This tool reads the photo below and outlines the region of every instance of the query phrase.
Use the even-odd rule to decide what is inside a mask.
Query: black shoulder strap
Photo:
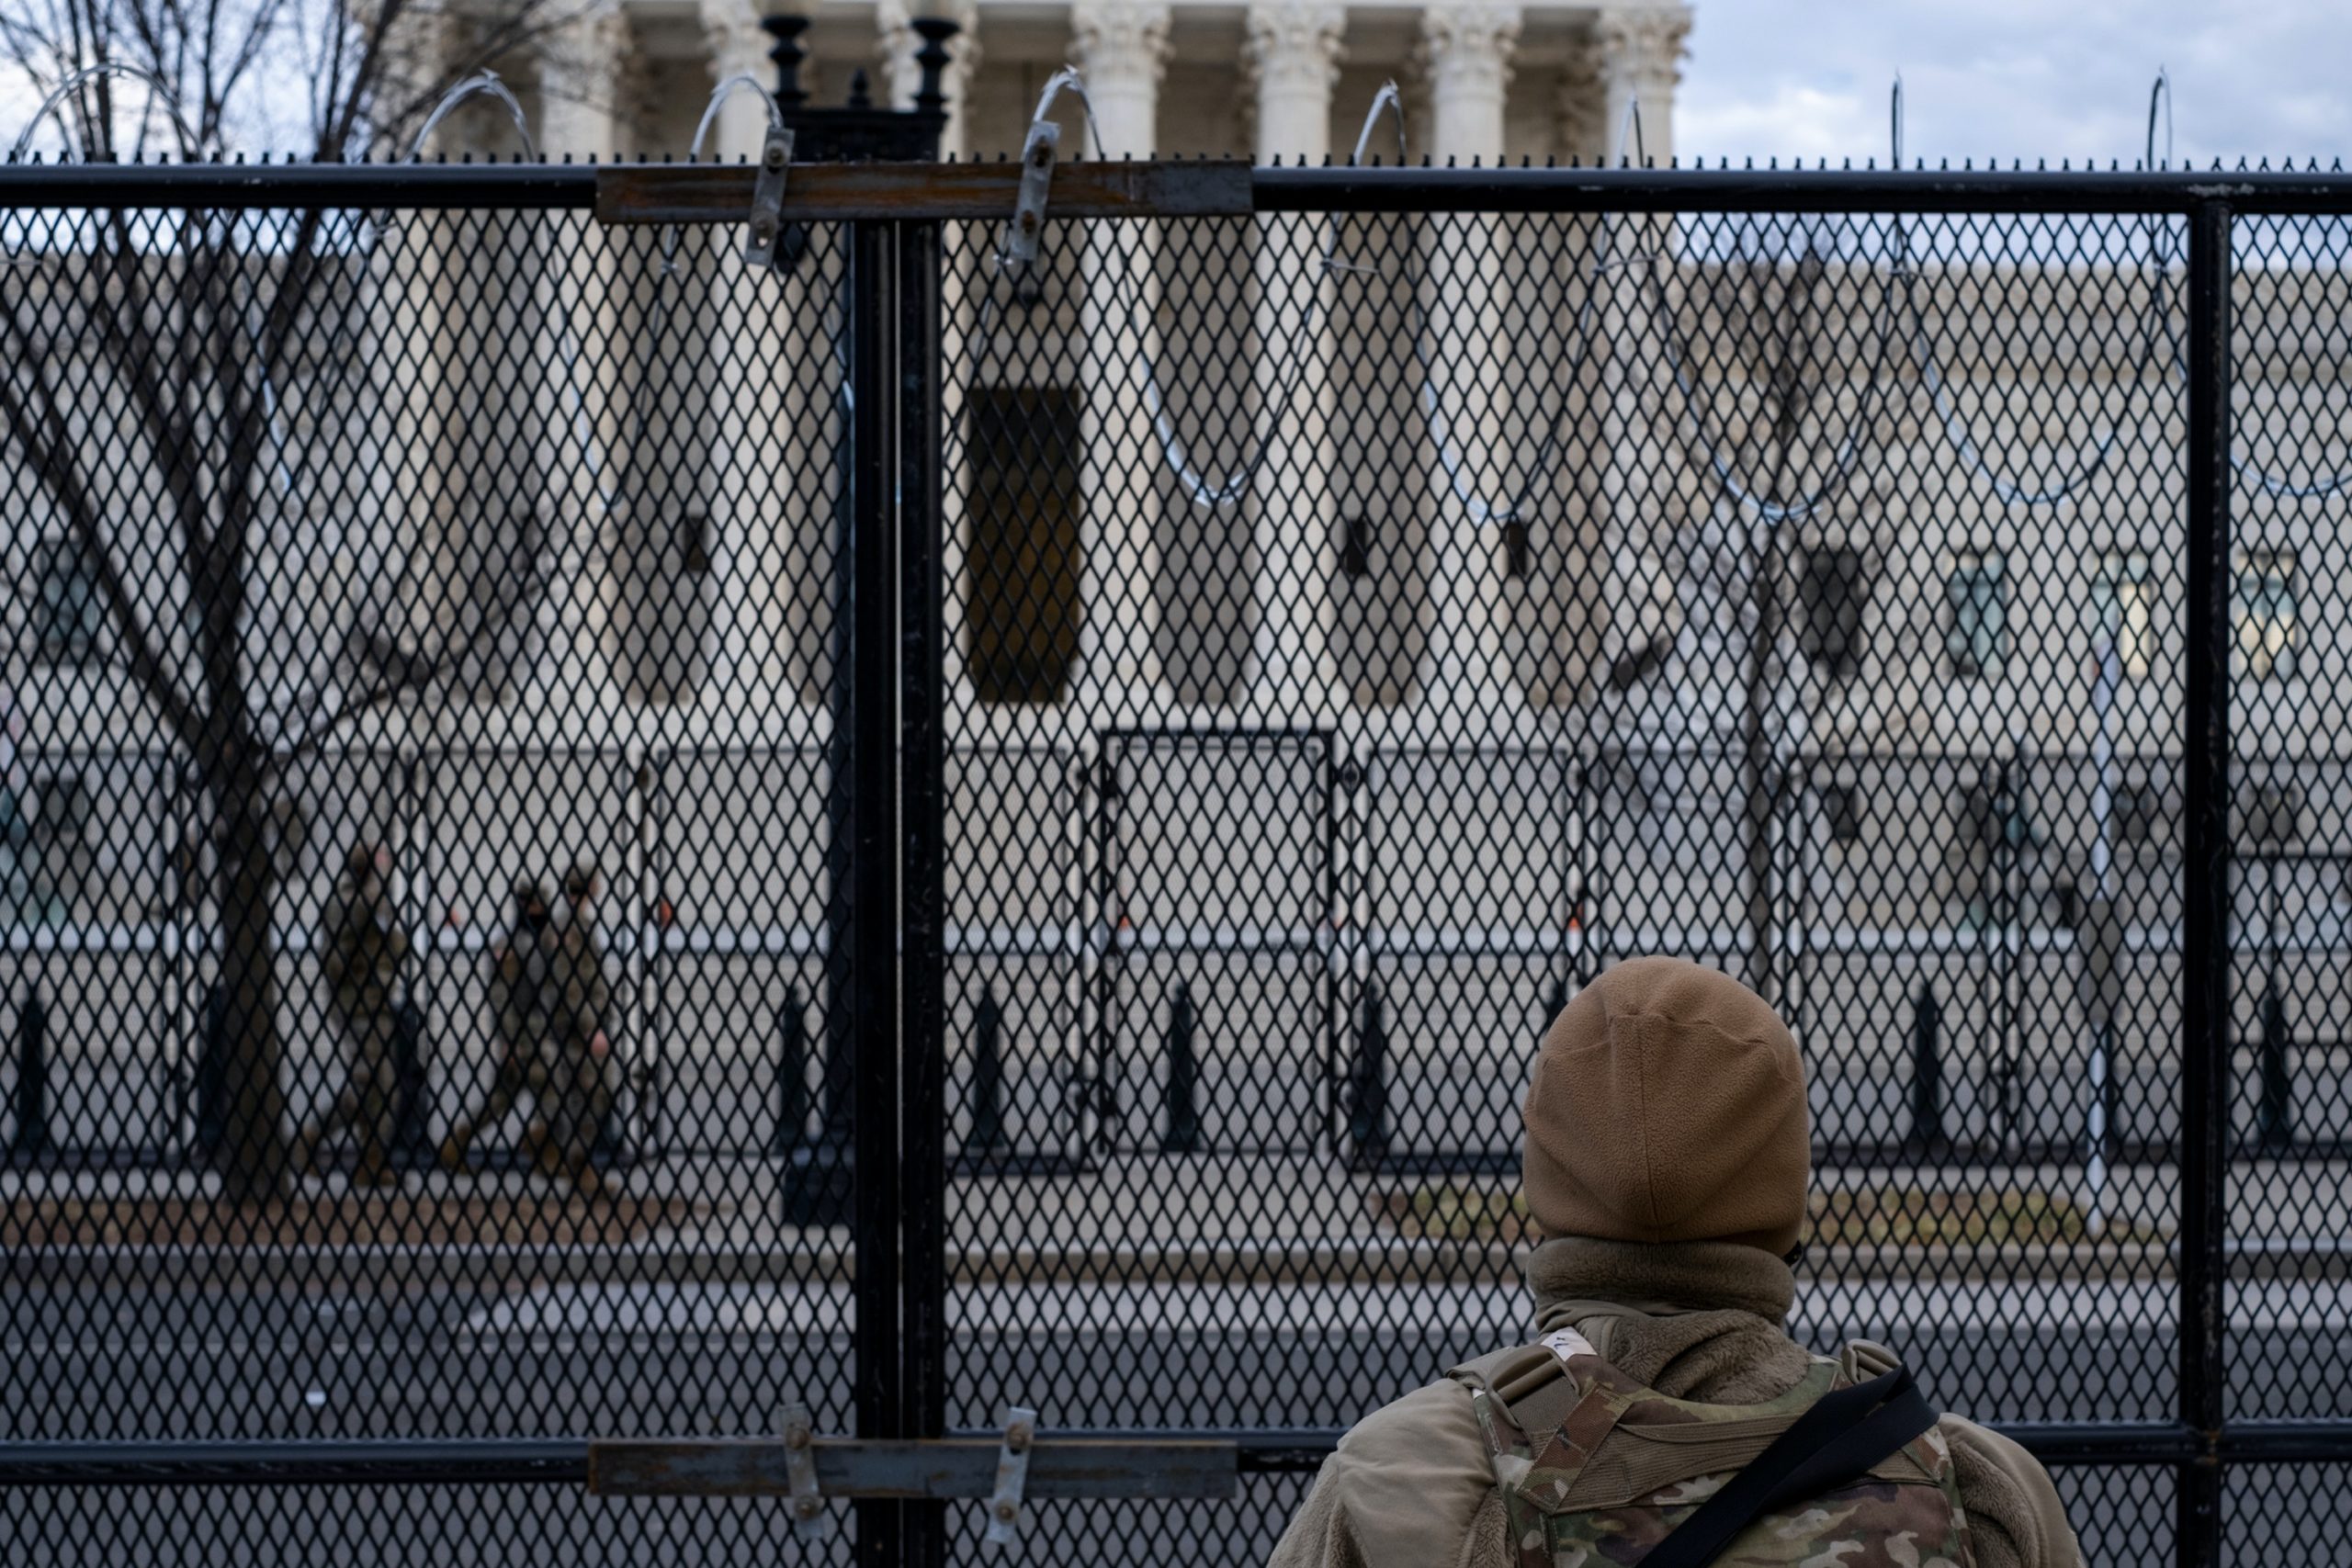
[[[1755,1519],[1788,1505],[1822,1495],[1858,1477],[1936,1425],[1937,1416],[1916,1387],[1908,1370],[1899,1365],[1879,1378],[1825,1394],[1752,1461],[1645,1556],[1640,1568],[1705,1568]]]

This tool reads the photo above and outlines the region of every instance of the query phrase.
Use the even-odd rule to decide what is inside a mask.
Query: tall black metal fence
[[[780,1549],[774,1503],[582,1495],[590,1437],[767,1432],[797,1403],[825,1430],[922,1438],[1035,1407],[1049,1427],[1225,1432],[1242,1448],[1238,1502],[1040,1504],[1028,1551],[1088,1562],[1112,1539],[1185,1562],[1262,1557],[1340,1428],[1467,1354],[1521,1334],[1517,1105],[1533,1038],[1576,987],[1618,956],[1672,951],[1737,973],[1791,1017],[1811,1067],[1820,1194],[1794,1331],[1894,1342],[1946,1404],[2012,1431],[2052,1463],[2094,1562],[2330,1561],[2344,1524],[2345,1218],[2352,786],[2342,749],[2352,185],[2338,177],[1295,170],[1158,164],[1066,170],[1036,264],[1003,258],[1015,174],[981,168],[793,169],[774,267],[741,260],[749,171],[515,168],[0,170],[0,491],[10,516],[0,858],[6,1025],[0,1510],[33,1560],[407,1560],[761,1561]],[[976,1555],[977,1509],[865,1501],[828,1551],[872,1562]]]

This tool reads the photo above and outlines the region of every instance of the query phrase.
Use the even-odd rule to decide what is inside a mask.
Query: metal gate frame
[[[1261,168],[1226,163],[1071,164],[1056,178],[1055,217],[1104,220],[1286,213],[1767,212],[2178,217],[2187,221],[2186,624],[2181,1130],[2177,1414],[2167,1421],[2017,1424],[2006,1429],[2049,1464],[2169,1468],[2177,1482],[2176,1554],[2184,1566],[2220,1562],[2224,1469],[2236,1464],[2352,1462],[2352,1420],[2245,1421],[2228,1417],[2225,1371],[2229,916],[2232,223],[2238,214],[2352,217],[2352,175],[2281,174]],[[854,412],[851,536],[858,600],[897,614],[855,616],[854,771],[860,801],[893,803],[855,818],[856,1036],[899,1047],[860,1053],[856,1067],[856,1420],[861,1437],[942,1437],[948,1407],[944,1052],[942,223],[1008,219],[1014,209],[1018,165],[794,166],[783,217],[848,224]],[[605,222],[741,222],[751,208],[752,168],[573,165],[368,166],[254,165],[0,167],[0,208],[594,209]],[[586,1438],[390,1441],[18,1443],[0,1445],[0,1486],[583,1483]],[[865,1563],[943,1562],[947,1540],[944,1502],[861,1501],[857,1556]],[[1249,1472],[1311,1472],[1337,1440],[1334,1429],[1264,1429],[1233,1433]]]
[[[1134,891],[1119,880],[1125,865],[1119,841],[1130,787],[1122,770],[1130,757],[1164,748],[1174,751],[1216,745],[1236,752],[1295,750],[1314,777],[1319,814],[1314,833],[1321,861],[1308,872],[1319,884],[1307,940],[1303,945],[1276,936],[1216,948],[1263,956],[1289,955],[1311,962],[1319,1016],[1313,1036],[1319,1045],[1312,1069],[1321,1077],[1317,1114],[1308,1124],[1323,1150],[1338,1149],[1338,1054],[1341,1042],[1338,985],[1332,970],[1330,919],[1338,901],[1340,838],[1336,739],[1317,727],[1249,726],[1212,728],[1170,726],[1119,726],[1098,729],[1087,804],[1091,854],[1083,928],[1101,936],[1085,943],[1087,1003],[1079,1047],[1089,1103],[1082,1113],[1081,1134],[1090,1116],[1101,1124],[1100,1147],[1104,1154],[1135,1153],[1136,1098],[1118,1103],[1122,1086],[1148,1084],[1150,1068],[1140,1053],[1122,1050],[1121,1038],[1141,1032],[1123,1026],[1125,959],[1144,951],[1126,937],[1126,900]],[[1216,1152],[1267,1153],[1260,1145],[1223,1145]],[[1317,1144],[1283,1151],[1312,1154]],[[1174,952],[1189,951],[1181,937]]]

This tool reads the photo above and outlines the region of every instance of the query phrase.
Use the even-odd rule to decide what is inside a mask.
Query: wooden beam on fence
[[[1012,219],[1023,172],[1018,163],[928,164],[817,164],[790,166],[780,215],[786,221]],[[1252,167],[1242,160],[1073,162],[1056,167],[1048,209],[1048,217],[1093,219],[1245,216],[1252,211]],[[757,171],[750,165],[621,164],[596,169],[594,215],[601,224],[629,225],[744,221],[749,218]]]

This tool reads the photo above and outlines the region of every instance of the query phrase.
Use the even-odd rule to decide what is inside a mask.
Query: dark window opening
[[[36,544],[33,562],[37,586],[36,624],[39,660],[55,664],[84,664],[94,660],[103,628],[104,612],[92,563],[78,539],[51,539]]]
[[[1076,663],[1080,638],[1080,511],[1079,502],[1081,434],[1080,397],[1069,389],[1050,388],[980,388],[973,406],[969,446],[972,493],[967,615],[969,671],[980,701],[990,703],[1050,703],[1062,698]]]
[[[2123,844],[2140,844],[2153,841],[2156,837],[2162,815],[2162,803],[2157,788],[2144,784],[2120,785],[2113,793],[2110,804],[2113,840]]]
[[[1506,573],[1510,580],[1525,580],[1529,574],[1529,535],[1527,525],[1523,520],[1514,517],[1505,523],[1503,531]]]
[[[1976,841],[1988,850],[2018,853],[2042,842],[2025,799],[2005,781],[1978,784],[1965,793],[1962,812]]]
[[[1821,792],[1821,809],[1831,840],[1836,843],[1849,844],[1858,841],[1861,836],[1860,806],[1854,787],[1849,784],[1837,784],[1825,786]]]
[[[16,867],[8,879],[29,902],[25,911],[46,922],[62,919],[70,906],[83,897],[96,865],[96,798],[80,773],[54,773],[32,779],[28,797],[5,792],[7,810],[0,815],[0,848]]]
[[[2299,604],[2299,565],[2295,550],[2289,549],[2260,549],[2237,552],[2233,609],[2236,627],[2235,652],[2239,671],[2258,680],[2292,679],[2297,673],[2298,654],[2303,639]]]
[[[1348,579],[1359,580],[1369,576],[1370,523],[1368,516],[1351,513],[1343,519],[1340,565],[1340,573]]]
[[[1826,677],[1835,681],[1853,675],[1859,667],[1866,601],[1865,559],[1860,550],[1846,547],[1825,547],[1805,552],[1801,576],[1799,639],[1802,652]]]
[[[2304,795],[2301,788],[2291,784],[2265,784],[2255,786],[2243,797],[2241,832],[2257,850],[2282,851],[2299,848],[2304,836]]]
[[[1970,552],[1958,557],[1946,580],[1950,618],[1946,640],[1951,674],[1959,679],[1990,679],[2001,676],[2009,646],[2007,621],[2007,589],[2004,558],[1997,552]]]

